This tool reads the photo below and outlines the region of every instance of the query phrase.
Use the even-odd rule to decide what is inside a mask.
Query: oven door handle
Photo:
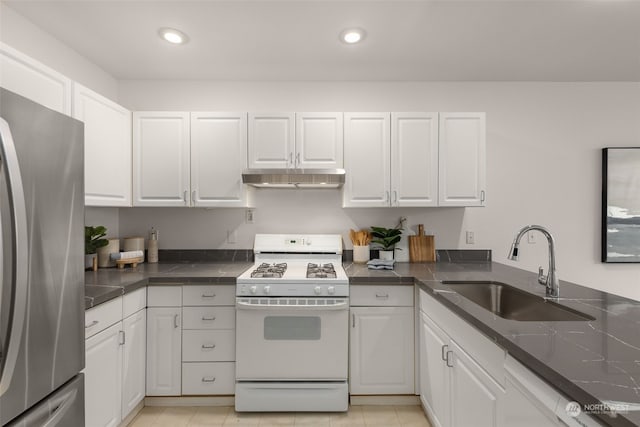
[[[295,311],[329,311],[348,310],[348,301],[343,301],[329,305],[297,305],[275,304],[253,304],[249,302],[241,301],[236,301],[236,308],[239,310],[262,310]]]

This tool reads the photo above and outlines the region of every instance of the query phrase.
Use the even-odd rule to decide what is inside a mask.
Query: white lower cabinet
[[[450,426],[450,392],[449,369],[446,364],[446,353],[449,339],[445,332],[439,327],[425,314],[421,312],[420,317],[419,353],[420,363],[420,400],[429,414],[434,427]]]
[[[413,286],[395,286],[360,285],[353,288],[351,297],[350,370],[349,379],[350,393],[356,395],[379,394],[414,394],[414,335]]]
[[[184,318],[182,336],[182,395],[229,395],[235,393],[235,287],[227,285],[192,285],[183,287],[183,314]]]
[[[149,307],[147,313],[147,365],[146,392],[148,396],[176,396],[181,394],[181,341],[182,337],[181,330],[181,307]]]
[[[420,314],[421,323],[420,344],[420,381],[421,399],[435,427],[454,426],[458,427],[477,426],[495,426],[504,425],[501,420],[502,415],[500,406],[503,401],[504,387],[473,358],[491,353],[492,348],[487,352],[485,348],[463,347],[464,339],[459,343],[450,336],[443,325],[452,326],[446,318],[439,324],[422,310]],[[454,333],[459,341],[468,332],[457,328]],[[504,361],[504,353],[495,346],[496,355],[501,365],[500,356]],[[421,291],[421,301],[429,296],[423,296]],[[434,316],[438,313],[428,312]]]
[[[119,322],[92,336],[85,341],[85,426],[90,427],[117,427],[121,421],[122,371],[122,322]]]
[[[123,363],[122,406],[122,417],[123,419],[144,399],[146,391],[146,323],[146,307],[125,318],[122,323],[124,334]]]

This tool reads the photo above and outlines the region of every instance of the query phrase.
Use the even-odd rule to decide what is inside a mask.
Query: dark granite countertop
[[[166,264],[153,264],[143,263],[134,268],[116,269],[118,268],[99,269],[95,272],[91,271],[85,273],[85,309],[91,308],[144,286],[151,285],[159,285],[169,283],[182,283],[186,282],[197,284],[207,283],[228,284],[235,285],[235,278],[250,267],[253,263],[245,262],[221,262],[219,263]]]
[[[596,417],[606,424],[616,426],[640,425],[640,302],[602,292],[564,281],[560,281],[560,298],[557,303],[593,316],[596,320],[590,321],[529,322],[504,319],[489,312],[454,292],[453,288],[442,284],[443,280],[462,281],[466,280],[503,282],[544,298],[544,287],[538,284],[536,274],[496,263],[425,263],[421,264],[397,264],[394,271],[377,272],[360,265],[344,265],[353,283],[375,283],[382,280],[388,283],[402,282],[408,277],[415,277],[420,287],[506,350],[511,355],[563,393],[567,397],[582,404],[626,405],[628,412],[612,417],[604,413]],[[443,290],[451,292],[437,293],[433,290]]]
[[[437,293],[433,290],[453,291],[451,287],[441,284],[443,280],[499,281],[543,297],[545,288],[537,284],[537,274],[496,263],[486,262],[440,263],[396,263],[394,270],[370,270],[363,264],[343,264],[352,285],[365,284],[410,284],[416,281],[420,287],[503,348],[511,355],[563,393],[567,397],[582,404],[604,403],[628,405],[629,411],[614,417],[599,415],[600,421],[615,426],[640,425],[640,302],[613,295],[567,282],[561,281],[559,303],[594,317],[594,321],[548,322],[526,322],[503,319],[485,310],[454,292]],[[211,283],[235,283],[235,278],[252,265],[247,262],[225,262],[205,264],[141,264],[135,269],[108,269],[85,273],[87,299],[91,298],[87,308],[146,285],[176,282]]]

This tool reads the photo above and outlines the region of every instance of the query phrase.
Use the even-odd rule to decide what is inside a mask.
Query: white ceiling
[[[98,1],[92,0],[58,1],[2,0],[9,6],[119,79],[306,80],[510,81],[640,81],[640,1],[631,0],[467,1],[310,1],[304,0],[262,1]],[[184,46],[171,46],[157,36],[158,27],[175,27],[188,34],[191,40]],[[365,28],[368,37],[360,45],[349,46],[338,42],[338,35],[345,27]]]

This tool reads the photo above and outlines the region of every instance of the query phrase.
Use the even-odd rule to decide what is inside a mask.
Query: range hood
[[[243,183],[251,185],[255,187],[264,188],[339,188],[345,183],[345,169],[247,169],[242,174]]]

